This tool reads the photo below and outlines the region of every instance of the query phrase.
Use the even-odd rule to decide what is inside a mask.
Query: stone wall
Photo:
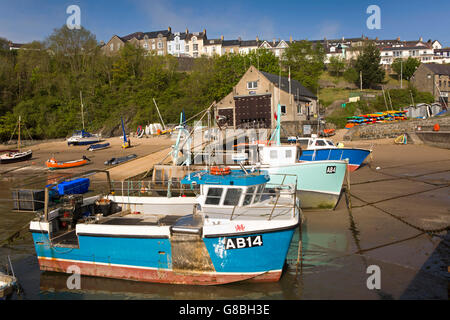
[[[409,133],[414,133],[419,126],[424,130],[430,130],[437,122],[440,126],[442,131],[450,131],[450,115],[448,116],[444,116],[426,119],[415,119],[390,123],[380,123],[360,126],[356,126],[348,130],[348,131],[344,136],[344,140],[348,141],[370,139],[394,138],[402,134]]]

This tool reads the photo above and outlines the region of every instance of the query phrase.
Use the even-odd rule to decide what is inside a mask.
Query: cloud
[[[322,39],[325,37],[329,39],[335,38],[339,38],[340,32],[341,27],[339,22],[333,21],[324,21],[323,23],[322,21],[318,27],[318,32],[314,34],[313,39]]]

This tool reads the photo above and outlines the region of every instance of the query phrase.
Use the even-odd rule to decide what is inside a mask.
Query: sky
[[[429,39],[439,40],[444,47],[450,46],[449,18],[450,0],[440,0],[422,1],[416,0],[379,1],[371,0],[323,0],[319,1],[309,0],[249,0],[245,1],[186,0],[37,0],[0,0],[0,36],[16,43],[24,43],[36,40],[42,41],[52,33],[54,29],[63,26],[70,15],[65,12],[70,5],[79,5],[81,12],[81,25],[96,35],[97,40],[106,42],[114,35],[124,36],[137,31],[147,32],[167,29],[170,25],[172,32],[184,32],[187,27],[190,32],[199,32],[206,28],[208,38],[219,38],[223,35],[225,40],[241,38],[245,41],[258,38],[267,40],[282,39],[307,40],[347,38],[366,36],[370,38],[412,40],[418,40],[421,36],[425,42]],[[367,22],[374,12],[367,13],[367,8],[372,5],[377,5],[380,9],[380,29],[368,29]]]

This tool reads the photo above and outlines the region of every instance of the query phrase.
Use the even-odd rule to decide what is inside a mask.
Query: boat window
[[[298,139],[297,142],[297,144],[300,144],[300,146],[305,147],[309,146],[308,145],[309,140],[307,139]]]
[[[244,206],[247,205],[251,204],[251,202],[255,189],[255,187],[249,187],[245,195],[243,203]]]
[[[292,150],[288,149],[290,150],[285,150],[285,158],[291,158],[292,156]]]
[[[240,188],[228,188],[225,199],[223,204],[225,205],[234,206],[238,205],[242,193],[242,189]]]
[[[270,150],[270,158],[273,159],[277,159],[277,150]]]
[[[254,202],[255,203],[260,201],[264,188],[264,184],[260,184],[262,185],[259,185],[257,190]]]
[[[222,188],[209,188],[208,191],[207,198],[205,202],[205,204],[218,205],[220,202],[221,197],[223,190]]]
[[[321,140],[317,140],[315,144],[317,146],[326,146],[325,142]]]
[[[327,145],[334,146],[333,142],[328,140],[325,141],[329,144]]]

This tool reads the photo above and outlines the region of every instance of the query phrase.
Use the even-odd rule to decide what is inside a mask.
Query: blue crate
[[[78,194],[82,194],[88,192],[90,181],[88,178],[80,178],[73,180],[69,181],[65,181],[57,185],[57,188],[59,195]]]

